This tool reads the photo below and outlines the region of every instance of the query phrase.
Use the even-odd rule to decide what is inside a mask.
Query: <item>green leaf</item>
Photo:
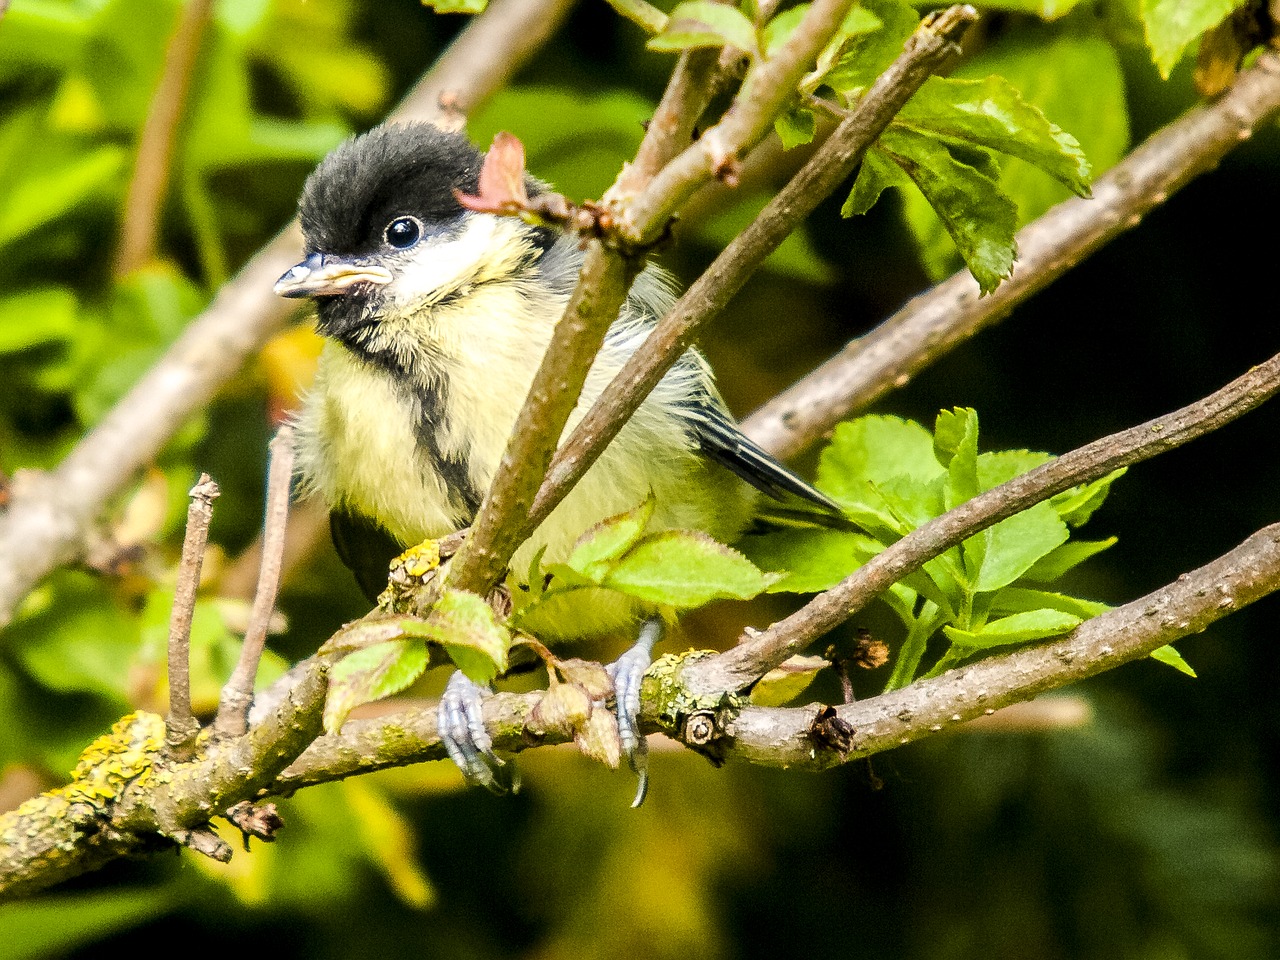
[[[473,593],[452,589],[446,589],[425,620],[414,624],[414,633],[442,644],[455,664],[475,683],[486,684],[507,668],[511,637],[509,631],[499,623],[492,609],[484,599]]]
[[[1060,19],[1076,7],[1080,0],[988,0],[984,5],[984,9],[1005,10],[1033,14],[1047,21],[1052,21]]]
[[[1244,5],[1244,0],[1145,0],[1140,7],[1147,40],[1154,61],[1164,79],[1168,78],[1187,47],[1204,32],[1221,22],[1236,9]]]
[[[761,32],[761,48],[766,59],[775,55],[790,38],[810,8],[810,3],[802,3],[782,11],[773,17]]]
[[[851,192],[842,207],[841,213],[845,218],[866,214],[876,203],[885,189],[896,187],[902,190],[912,184],[898,166],[883,153],[873,148],[866,152]]]
[[[34,347],[71,339],[77,330],[78,303],[74,294],[63,287],[44,287],[10,295],[0,299],[0,354],[12,353]]]
[[[408,687],[425,671],[428,661],[427,645],[419,639],[401,639],[377,643],[355,651],[333,665],[329,677],[329,691],[324,712],[324,729],[331,734],[339,732],[351,710],[360,705],[392,695]]]
[[[966,651],[971,651],[1038,640],[1063,634],[1081,623],[1083,618],[1051,609],[1041,609],[1016,614],[989,622],[978,630],[966,631],[947,626],[943,628],[944,633],[952,643]]]
[[[1054,507],[1065,522],[1074,528],[1083,525],[1104,502],[1114,481],[1125,474],[1127,468],[1121,468],[1099,479],[1065,491],[1049,501]]]
[[[693,48],[731,46],[753,55],[759,56],[755,26],[744,14],[735,7],[706,0],[691,0],[680,4],[673,10],[663,31],[647,42],[648,49],[660,51],[680,51]]]
[[[1117,543],[1117,537],[1111,537],[1101,541],[1072,541],[1065,543],[1036,562],[1024,575],[1025,579],[1042,583],[1051,583],[1079,564]]]
[[[737,545],[760,570],[778,572],[782,577],[767,588],[767,592],[815,593],[829,589],[883,549],[882,544],[864,535],[846,531],[803,529],[789,529],[744,537]]]
[[[643,502],[634,509],[601,521],[582,534],[576,542],[566,563],[569,568],[580,574],[592,583],[600,584],[610,565],[639,541],[653,516],[655,500],[651,493]]]
[[[1008,587],[996,593],[991,602],[991,610],[1000,613],[1021,613],[1044,608],[1056,610],[1086,619],[1096,616],[1111,609],[1110,605],[1097,601],[1092,601],[1063,594],[1017,587]]]
[[[812,656],[794,656],[766,674],[751,688],[750,701],[755,706],[781,706],[795,699],[806,690],[821,671],[830,667],[831,663],[822,657]]]
[[[985,453],[979,455],[977,464],[980,489],[985,492],[997,486],[1055,459],[1052,454],[1023,450],[1005,450]]]
[[[815,117],[812,110],[796,107],[780,115],[775,122],[775,129],[785,150],[811,142],[815,134],[816,126]]]
[[[1165,664],[1193,678],[1198,677],[1194,670],[1173,646],[1165,645],[1152,652],[1149,656],[1153,659]]]
[[[982,539],[983,553],[981,564],[974,581],[975,589],[980,592],[990,592],[1006,586],[1025,574],[1036,562],[1069,539],[1069,531],[1049,504],[1039,503],[987,529],[972,539]]]
[[[895,122],[927,134],[945,137],[1019,158],[1039,168],[1082,197],[1089,194],[1090,165],[1076,139],[1050,122],[1038,108],[1025,101],[1019,92],[1002,76],[989,76],[981,81],[936,77],[930,78],[899,114]]]
[[[948,475],[945,487],[944,509],[952,509],[977,495],[979,491],[977,465],[977,441],[979,425],[976,411],[968,408],[955,408],[950,411],[941,411],[935,420],[934,451],[938,462],[947,467]]]
[[[853,504],[865,502],[867,483],[878,484],[900,476],[908,476],[926,484],[946,473],[935,457],[932,435],[918,423],[891,416],[876,415],[838,424],[831,441],[822,451],[817,478],[818,488],[838,499]]]
[[[607,587],[649,602],[680,608],[692,608],[720,598],[748,599],[764,591],[772,581],[743,555],[700,532],[684,530],[667,530],[643,539],[616,563],[604,582]]]
[[[100,146],[50,168],[31,172],[17,180],[10,178],[8,188],[0,187],[0,246],[5,245],[47,223],[77,210],[95,199],[108,199],[120,189],[125,168],[125,151],[115,146]]]
[[[918,26],[920,18],[915,9],[900,0],[864,0],[860,5],[876,17],[881,23],[880,29],[853,37],[845,47],[834,67],[824,75],[823,82],[851,101],[867,87],[903,52],[904,44]]]
[[[917,187],[939,218],[983,292],[991,292],[1011,271],[1015,253],[1014,236],[1017,224],[1017,210],[1013,203],[1000,189],[997,183],[974,167],[959,160],[937,139],[895,125],[886,130],[875,149],[885,152]]]

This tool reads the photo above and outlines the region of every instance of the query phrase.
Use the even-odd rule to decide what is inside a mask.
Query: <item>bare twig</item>
[[[240,736],[247,728],[247,713],[253,697],[253,689],[280,583],[294,459],[293,428],[288,423],[279,429],[269,446],[269,464],[263,540],[259,578],[249,621],[237,666],[222,690],[214,728],[220,736]]]
[[[168,666],[169,708],[166,739],[170,750],[182,752],[200,730],[191,708],[189,666],[190,632],[213,509],[213,500],[219,496],[218,485],[206,474],[202,474],[191,491],[184,541],[171,613],[168,641]]]
[[[848,119],[844,120],[798,174],[770,201],[751,225],[734,239],[680,299],[604,391],[558,452],[532,510],[531,528],[545,518],[597,458],[665,374],[691,344],[701,326],[720,311],[776,247],[853,171],[870,145],[922,83],[956,50],[955,43],[977,16],[972,6],[956,6],[925,22],[909,41],[904,52],[877,80]]]
[[[0,628],[9,622],[19,601],[47,572],[72,559],[82,550],[87,529],[101,510],[161,448],[183,423],[238,371],[248,355],[286,325],[293,306],[272,294],[272,284],[300,256],[301,240],[296,221],[259,252],[219,292],[211,305],[187,326],[185,333],[51,474],[25,485],[0,518]],[[446,92],[461,109],[473,109],[515,72],[562,21],[573,0],[498,0],[464,30],[392,115],[393,119],[430,119],[440,114],[440,96]]]
[[[1220,427],[1262,404],[1280,389],[1280,353],[1204,399],[1159,418],[1090,443],[976,497],[911,532],[860,567],[839,584],[816,597],[797,612],[763,631],[746,634],[732,650],[690,666],[684,678],[694,692],[739,690],[863,608],[873,598],[930,559],[976,533],[1066,489],[1175,448]]]
[[[187,0],[180,11],[178,21],[166,48],[163,70],[142,129],[133,173],[126,196],[120,244],[114,266],[116,277],[124,276],[151,260],[154,256],[162,209],[167,191],[179,126],[182,120],[199,49],[212,16],[214,0]]]
[[[1136,226],[1148,213],[1197,176],[1216,167],[1225,155],[1249,137],[1254,129],[1280,110],[1280,55],[1267,51],[1217,100],[1194,108],[1153,136],[1094,184],[1092,199],[1068,199],[1017,234],[1018,258],[1012,278],[983,298],[969,272],[961,272],[912,301],[874,331],[852,343],[804,379],[763,406],[743,423],[745,433],[775,455],[786,459],[802,450],[850,414],[899,386],[968,337],[1004,318],[1017,306],[1111,240]]]

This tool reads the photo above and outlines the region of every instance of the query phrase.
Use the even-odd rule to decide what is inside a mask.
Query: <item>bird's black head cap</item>
[[[452,191],[476,193],[483,156],[464,135],[439,129],[427,123],[386,124],[344,142],[323,160],[306,182],[300,202],[300,215],[308,251],[343,255],[370,251],[381,242],[383,228],[398,214],[412,214],[431,226],[446,226],[464,213]]]

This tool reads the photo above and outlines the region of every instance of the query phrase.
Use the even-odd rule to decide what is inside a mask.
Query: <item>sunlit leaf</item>
[[[653,514],[656,499],[651,495],[634,509],[599,522],[579,537],[566,563],[572,569],[594,583],[599,583],[607,572],[609,565],[634,545],[642,536]]]
[[[1223,20],[1233,11],[1243,5],[1244,0],[1144,0],[1141,8],[1146,37],[1154,62],[1166,80],[1188,46],[1200,35]]]
[[[669,530],[647,537],[630,550],[612,567],[604,581],[605,586],[649,602],[680,608],[692,608],[720,598],[747,599],[765,591],[771,580],[740,553],[699,532],[683,530]]]
[[[339,732],[350,711],[357,706],[392,695],[404,689],[421,676],[428,663],[427,645],[420,639],[411,638],[377,643],[348,654],[330,668],[329,691],[324,713],[324,728],[331,734]]]
[[[944,633],[953,644],[966,650],[978,650],[1005,645],[1018,644],[1060,635],[1072,629],[1082,622],[1082,618],[1056,610],[1042,609],[1012,615],[991,621],[980,629],[969,631],[960,630],[949,626],[943,628]]]
[[[706,0],[687,0],[672,11],[663,31],[649,40],[647,45],[651,50],[666,51],[678,51],[691,48],[731,46],[748,53],[758,54],[755,27],[747,17],[735,7]]]
[[[1048,503],[1039,503],[987,529],[972,539],[982,541],[982,559],[976,573],[975,588],[982,592],[997,590],[1015,581],[1029,570],[1034,564],[1069,539],[1069,530]]]
[[[1149,656],[1153,659],[1172,667],[1185,675],[1196,678],[1197,674],[1177,650],[1171,645],[1165,645],[1153,651]]]
[[[1046,583],[1055,581],[1074,567],[1114,545],[1117,541],[1116,536],[1098,541],[1071,541],[1063,544],[1040,559],[1024,575],[1025,579],[1033,581]]]
[[[782,706],[797,698],[809,687],[820,671],[831,666],[830,662],[819,656],[793,656],[761,678],[751,690],[750,699],[755,706]]]
[[[844,531],[809,529],[786,529],[745,537],[738,543],[739,547],[756,566],[765,571],[776,571],[782,577],[767,588],[768,592],[816,593],[829,589],[884,548],[876,540],[861,534]]]

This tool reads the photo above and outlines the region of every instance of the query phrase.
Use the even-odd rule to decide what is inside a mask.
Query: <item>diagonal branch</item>
[[[792,180],[767,205],[747,229],[736,237],[687,291],[615,377],[558,452],[535,503],[529,524],[536,525],[549,514],[604,450],[669,369],[689,347],[703,325],[719,313],[774,249],[860,164],[863,154],[917,89],[958,49],[954,44],[976,17],[974,9],[966,5],[953,7],[925,22],[907,42],[904,53],[877,79],[850,117],[843,121]]]
[[[272,284],[300,256],[301,242],[296,220],[241,269],[158,362],[50,474],[23,484],[0,517],[0,628],[9,622],[19,601],[46,574],[77,556],[93,520],[193,413],[205,406],[221,385],[234,376],[249,355],[290,320],[293,306],[272,294]],[[496,0],[484,14],[474,19],[392,114],[392,119],[431,119],[441,114],[440,97],[447,93],[454,108],[470,110],[487,98],[527,60],[561,23],[573,0]]]
[[[1265,402],[1280,390],[1280,357],[1279,353],[1206,398],[1171,413],[1083,446],[978,496],[922,526],[884,550],[831,589],[819,595],[794,614],[762,631],[744,635],[733,649],[689,667],[684,678],[694,692],[740,690],[866,606],[875,597],[937,555],[982,530],[1064,490],[1163,453],[1221,427]]]
[[[1091,199],[1072,198],[1056,206],[1017,234],[1018,257],[1013,276],[984,298],[968,271],[959,273],[910,302],[879,327],[855,341],[787,391],[775,397],[742,423],[746,435],[783,460],[805,449],[843,419],[901,385],[965,339],[1005,318],[1014,308],[1112,240],[1138,225],[1147,214],[1200,174],[1214,169],[1229,152],[1249,138],[1253,130],[1280,111],[1280,54],[1265,51],[1222,97],[1194,108],[1157,133],[1095,182]]]

